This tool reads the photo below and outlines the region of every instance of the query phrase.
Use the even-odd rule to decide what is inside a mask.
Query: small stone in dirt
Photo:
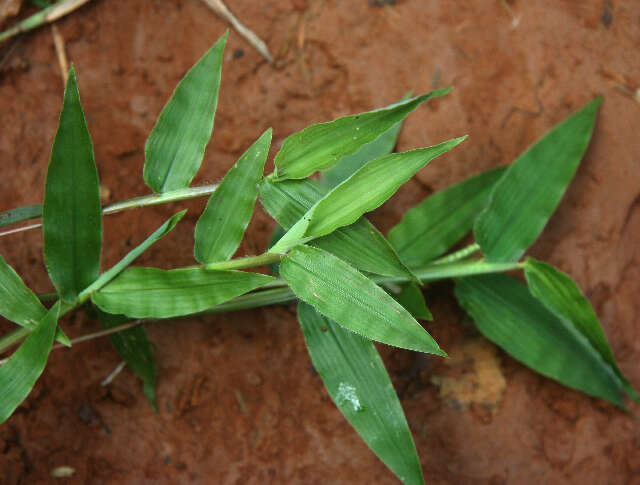
[[[244,50],[242,49],[236,49],[233,53],[233,57],[236,59],[242,58],[244,55]]]
[[[601,18],[604,27],[609,28],[613,20],[613,7],[611,3],[612,2],[605,2]]]
[[[53,469],[50,474],[53,478],[63,478],[70,477],[74,475],[75,475],[76,471],[73,467],[67,466],[60,466]]]
[[[396,0],[369,0],[369,5],[373,7],[381,7],[389,5],[394,5],[396,4]]]

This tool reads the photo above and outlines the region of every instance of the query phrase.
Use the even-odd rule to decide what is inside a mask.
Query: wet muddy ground
[[[410,91],[417,93],[452,85],[452,94],[414,112],[405,123],[397,149],[418,148],[468,133],[467,142],[428,166],[371,217],[386,232],[407,209],[432,192],[488,168],[508,163],[548,129],[597,95],[605,96],[591,146],[561,206],[530,253],[570,273],[593,302],[619,363],[636,388],[640,387],[640,102],[632,96],[640,84],[640,9],[636,0],[438,1],[399,0],[381,8],[366,0],[299,0],[262,2],[228,1],[235,14],[266,41],[276,60],[270,65],[235,32],[231,32],[224,60],[221,92],[213,137],[196,183],[217,182],[246,148],[269,126],[274,127],[274,146],[308,124],[389,104]],[[341,417],[311,368],[292,305],[156,324],[146,328],[157,349],[159,415],[153,413],[133,375],[126,369],[106,388],[99,384],[120,362],[107,338],[52,352],[47,369],[29,399],[0,430],[0,482],[8,484],[70,483],[389,484],[397,482]],[[427,481],[433,484],[640,484],[640,424],[626,413],[537,376],[482,339],[456,304],[449,283],[425,289],[436,321],[425,325],[451,357],[447,360],[381,347],[412,429]],[[57,24],[78,74],[81,95],[95,147],[105,203],[147,193],[141,177],[144,141],[176,83],[228,26],[197,0],[95,0]],[[41,202],[47,162],[61,104],[63,85],[49,26],[0,47],[0,210]],[[106,221],[103,266],[107,268],[180,207],[191,210],[177,229],[147,252],[137,263],[168,268],[192,263],[192,230],[204,200],[112,215]],[[36,291],[50,291],[43,265],[41,232],[33,231],[0,239],[0,252]],[[258,208],[238,255],[260,253],[265,247],[274,223]],[[65,319],[63,326],[72,337],[96,331],[100,325],[79,313]],[[53,480],[50,471],[63,465],[75,469],[74,477]]]

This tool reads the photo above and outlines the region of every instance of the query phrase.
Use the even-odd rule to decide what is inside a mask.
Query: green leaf
[[[163,270],[155,268],[132,267],[124,271],[110,283],[92,295],[92,302],[107,313],[120,314],[136,318],[167,318],[192,314],[200,312],[262,286],[276,278],[267,275],[237,271],[215,271],[198,268],[185,268],[170,270]]]
[[[527,248],[536,240],[559,203],[587,147],[592,134],[598,107],[603,99],[599,97],[555,127],[533,145],[510,166],[500,180],[494,185],[488,205],[476,220],[474,227],[474,235],[488,261],[517,261]]]
[[[212,134],[220,84],[223,53],[228,35],[227,31],[216,43],[191,69],[179,83],[172,96],[162,111],[145,145],[145,162],[143,174],[146,183],[156,194],[187,187],[195,176],[201,164],[206,146]]]
[[[333,401],[345,417],[372,450],[404,484],[424,484],[421,467],[415,446],[404,413],[381,358],[372,342],[344,329],[332,321],[322,316],[311,306],[301,302],[298,307],[298,317],[313,364]]]
[[[401,284],[397,289],[391,285],[387,285],[390,291],[390,295],[416,318],[419,319],[431,321],[433,320],[433,316],[427,306],[423,295],[419,285],[414,282]]]
[[[358,221],[346,227],[340,228],[328,235],[317,239],[310,243],[313,247],[318,247],[334,254],[360,270],[381,275],[403,277],[415,279],[414,275],[402,262],[389,243],[379,231],[365,218],[361,217]],[[266,179],[260,185],[260,195],[262,203],[269,214],[284,228],[289,229],[319,200],[328,192],[327,188],[321,186],[312,180],[293,180],[274,183]]]
[[[342,157],[335,166],[323,171],[320,182],[331,189],[340,184],[368,162],[375,159],[391,153],[396,145],[397,138],[402,127],[402,122],[398,122],[379,136],[375,140],[364,145],[355,153]]]
[[[573,327],[585,337],[624,384],[625,390],[632,399],[639,401],[638,396],[618,367],[615,358],[597,317],[590,303],[584,296],[577,285],[570,276],[562,272],[550,265],[528,257],[525,263],[525,274],[531,294],[568,327]]]
[[[445,142],[435,146],[399,153],[391,154],[369,162],[350,177],[332,190],[311,208],[307,212],[269,252],[285,252],[291,247],[328,234],[340,227],[352,224],[364,214],[378,207],[395,193],[397,189],[429,162],[462,142],[464,137]]]
[[[40,217],[42,213],[42,205],[35,205],[31,206],[25,206],[5,211],[0,214],[0,228],[4,227],[23,221]]]
[[[273,175],[275,180],[296,179],[303,179],[317,171],[327,169],[336,164],[340,158],[355,153],[364,145],[371,142],[404,118],[422,103],[429,99],[447,94],[451,89],[442,89],[420,96],[401,101],[387,107],[364,113],[340,118],[331,122],[316,124],[290,136],[284,140],[281,148],[274,161],[276,168]]]
[[[156,376],[155,363],[152,347],[145,330],[142,326],[137,326],[109,335],[109,338],[119,354],[129,367],[143,382],[143,391],[155,411],[158,412],[155,391]],[[105,329],[110,329],[132,321],[132,319],[123,315],[115,315],[103,312],[98,309],[97,311],[99,320]]]
[[[477,215],[486,204],[491,189],[498,179],[504,174],[505,168],[502,167],[484,172],[431,195],[418,205],[407,211],[400,223],[392,228],[387,237],[405,263],[412,266],[426,263],[442,255],[469,232]]]
[[[307,246],[298,246],[291,251],[288,256],[284,257],[280,265],[280,275],[287,282],[298,298],[313,306],[324,315],[334,320],[345,328],[373,340],[403,348],[440,355],[446,355],[423,327],[398,303],[372,281],[343,261],[323,250]]]
[[[81,106],[74,68],[70,72],[64,96],[64,101],[46,178],[42,219],[44,239],[44,259],[51,279],[63,301],[73,302],[78,294],[98,277],[102,234],[102,225],[98,175],[94,159],[93,146]]]
[[[175,214],[157,229],[139,245],[131,251],[115,265],[107,271],[102,274],[95,282],[84,290],[80,295],[81,299],[102,288],[124,270],[138,257],[147,250],[150,246],[170,232],[178,223],[187,211],[187,209]]]
[[[272,233],[269,240],[268,247],[272,247],[287,231],[278,224]],[[271,275],[275,276],[279,276],[279,262],[269,264],[269,271]]]
[[[461,305],[474,319],[478,328],[483,335],[502,348],[513,357],[538,372],[567,386],[604,399],[623,407],[622,392],[623,384],[586,337],[572,325],[568,325],[549,311],[529,293],[525,285],[510,276],[496,274],[462,278],[456,281],[456,295]]]
[[[273,131],[269,129],[245,152],[235,165],[226,175],[216,190],[211,196],[204,211],[199,219],[195,229],[195,238],[194,255],[196,260],[202,264],[228,260],[235,252],[239,246],[251,218],[258,192],[258,185],[262,177]]]
[[[21,278],[0,254],[0,315],[9,320],[23,327],[33,330],[47,313],[47,309],[42,304],[36,295],[26,286]],[[58,327],[56,337],[59,342],[70,347],[70,341],[64,332]]]
[[[0,423],[6,421],[20,404],[27,396],[44,370],[53,342],[57,326],[60,304],[58,301],[46,314],[25,340],[4,365],[0,366]]]

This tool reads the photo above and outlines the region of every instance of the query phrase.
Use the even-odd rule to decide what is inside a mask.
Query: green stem
[[[205,269],[210,270],[219,270],[242,269],[268,265],[268,264],[277,263],[282,259],[283,255],[270,253],[264,253],[260,255],[234,259],[228,261],[211,263],[204,266]]]
[[[469,256],[480,250],[480,246],[476,243],[473,243],[461,249],[431,262],[428,264],[439,264],[456,262]]]

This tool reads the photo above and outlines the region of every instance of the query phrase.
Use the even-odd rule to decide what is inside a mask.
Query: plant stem
[[[103,207],[102,211],[103,215],[108,215],[132,209],[140,208],[167,203],[180,201],[207,196],[214,192],[217,188],[217,184],[185,188],[158,194],[153,194],[137,197],[123,201],[117,202]],[[41,223],[37,223],[26,226],[24,226],[0,232],[0,237],[41,227]],[[42,206],[32,206],[40,209],[33,213],[27,214],[29,217],[20,218],[19,216],[11,219],[13,223],[28,219],[41,217],[42,210]]]
[[[228,261],[211,263],[204,266],[205,269],[210,270],[220,270],[241,269],[262,266],[278,262],[282,259],[283,255],[270,253],[264,253],[260,255],[234,259]]]
[[[458,261],[467,257],[480,250],[480,246],[476,243],[473,243],[459,250],[435,260],[428,264],[437,264],[450,263]]]

